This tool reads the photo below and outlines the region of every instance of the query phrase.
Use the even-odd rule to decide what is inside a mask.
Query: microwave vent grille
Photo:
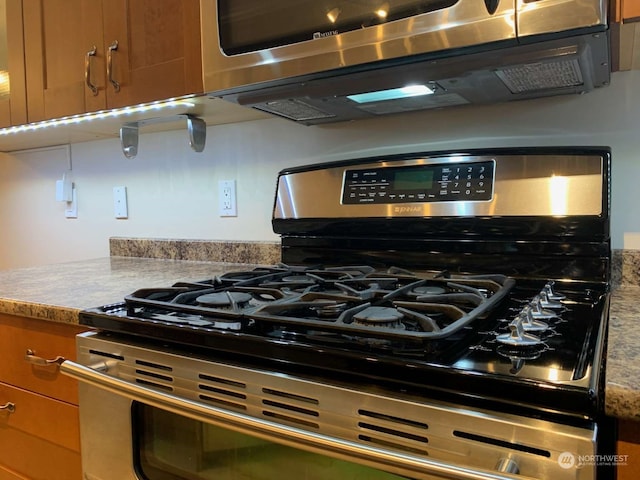
[[[504,68],[497,70],[496,74],[509,89],[512,93],[516,94],[558,88],[579,86],[584,83],[578,60],[574,58],[568,60],[564,59],[547,62],[541,62]]]
[[[255,106],[256,109],[279,115],[297,121],[305,121],[325,119],[335,117],[335,115],[321,110],[302,101],[294,98],[267,102],[263,104]]]

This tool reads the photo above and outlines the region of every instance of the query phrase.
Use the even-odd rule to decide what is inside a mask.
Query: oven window
[[[389,0],[385,2],[373,0],[218,0],[218,17],[221,48],[225,54],[232,55],[301,42],[324,36],[329,36],[405,18],[446,8],[455,4],[459,0]]]
[[[288,447],[200,422],[136,402],[132,409],[134,444],[135,471],[142,480],[274,480],[322,480],[329,479],[352,480],[396,480],[405,478],[368,467]]]

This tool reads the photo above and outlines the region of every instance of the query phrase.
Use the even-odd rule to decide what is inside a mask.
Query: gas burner
[[[391,307],[375,306],[369,306],[352,316],[352,318],[355,324],[374,327],[381,327],[397,329],[406,329],[401,320],[405,316],[396,309]]]
[[[435,285],[422,285],[412,289],[411,293],[419,296],[428,295],[440,295],[445,294],[447,290],[443,287]]]
[[[317,300],[309,306],[310,310],[316,313],[319,318],[335,318],[341,314],[349,308],[349,304],[345,302],[333,301],[321,300]]]
[[[218,292],[208,293],[197,297],[196,302],[200,305],[213,308],[241,308],[246,307],[253,297],[250,294],[242,292],[224,291],[226,292]]]

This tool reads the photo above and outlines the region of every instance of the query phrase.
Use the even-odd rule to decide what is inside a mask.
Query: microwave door
[[[205,87],[211,94],[223,94],[270,85],[345,68],[349,69],[417,56],[434,55],[435,58],[459,53],[458,49],[482,49],[497,42],[516,43],[515,0],[283,0],[264,2],[253,0],[202,0],[201,7],[204,21],[215,29],[203,29]]]

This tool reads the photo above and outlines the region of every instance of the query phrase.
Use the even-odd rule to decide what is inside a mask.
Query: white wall
[[[185,131],[141,135],[138,157],[130,161],[122,155],[118,140],[105,140],[9,155],[0,156],[0,269],[98,257],[108,255],[108,238],[112,236],[238,240],[278,240],[271,230],[270,219],[277,172],[282,168],[302,164],[389,153],[457,148],[552,145],[607,145],[613,149],[613,248],[640,249],[640,214],[635,206],[639,203],[640,155],[640,71],[614,73],[611,86],[582,96],[569,96],[483,107],[467,107],[316,127],[304,127],[276,118],[231,125],[209,126],[206,150],[200,154],[190,151]],[[64,205],[54,200],[55,182],[69,166],[69,151],[78,194],[78,219],[64,219]],[[217,211],[217,186],[220,179],[237,179],[238,218],[219,218]],[[129,203],[129,219],[113,219],[113,186],[127,186]]]

